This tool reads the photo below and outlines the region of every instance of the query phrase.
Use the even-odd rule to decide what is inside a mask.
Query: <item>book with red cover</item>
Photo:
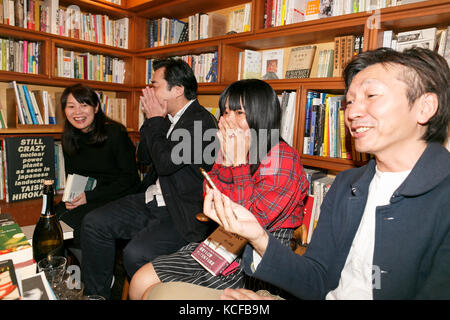
[[[225,231],[220,225],[207,239],[200,243],[191,255],[194,259],[208,271],[215,276],[219,275],[230,265],[241,252],[247,242],[245,239],[235,234]]]

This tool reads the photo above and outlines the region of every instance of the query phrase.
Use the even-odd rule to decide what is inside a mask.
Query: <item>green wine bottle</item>
[[[49,256],[64,256],[64,250],[63,235],[61,227],[56,217],[54,207],[54,195],[53,180],[44,180],[43,197],[43,202],[41,214],[34,230],[32,241],[33,253],[34,260],[38,263],[40,260]]]

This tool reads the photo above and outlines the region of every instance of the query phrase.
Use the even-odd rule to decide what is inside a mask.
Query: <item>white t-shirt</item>
[[[327,294],[326,299],[331,300],[343,300],[347,299],[362,300],[373,300],[373,278],[372,276],[375,235],[375,212],[377,206],[381,206],[388,205],[391,197],[395,191],[406,178],[412,170],[400,172],[381,172],[376,167],[376,172],[370,184],[367,202],[365,208],[360,224],[352,243],[350,251],[347,257],[345,265],[341,273],[341,277],[337,288]]]

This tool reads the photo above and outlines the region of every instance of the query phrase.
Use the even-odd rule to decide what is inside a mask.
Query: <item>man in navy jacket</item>
[[[382,48],[360,54],[345,68],[346,98],[345,122],[353,137],[357,151],[370,153],[376,157],[363,167],[349,170],[338,175],[322,204],[320,218],[306,253],[302,256],[296,255],[261,228],[252,214],[215,191],[209,190],[205,198],[204,212],[228,230],[249,239],[244,255],[245,270],[248,274],[283,288],[301,299],[450,299],[450,154],[442,145],[447,138],[449,122],[450,72],[446,60],[430,50],[415,48],[400,53],[390,49]],[[233,299],[261,298],[251,291],[226,289],[222,298]],[[262,258],[259,263],[254,259],[258,254]]]

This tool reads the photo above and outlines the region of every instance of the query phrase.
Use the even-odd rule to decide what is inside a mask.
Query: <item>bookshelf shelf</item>
[[[138,15],[147,18],[155,18],[165,16],[176,18],[184,18],[190,15],[200,12],[208,12],[250,3],[254,3],[256,1],[242,0],[211,0],[207,1],[201,0],[177,0],[167,1],[161,0],[163,1],[146,1],[145,3],[129,8]]]
[[[356,166],[361,166],[366,162],[360,162],[352,160],[332,158],[330,157],[323,157],[306,155],[302,154],[301,157],[303,165],[308,166],[325,169],[338,172],[353,168]]]
[[[81,10],[89,11],[90,12],[100,14],[106,14],[112,17],[117,18],[128,17],[134,15],[130,11],[126,10],[125,6],[121,5],[113,4],[115,3],[99,0],[60,0],[59,2],[61,6],[67,7],[71,5],[75,5],[79,6]],[[126,2],[125,0],[122,2]]]

